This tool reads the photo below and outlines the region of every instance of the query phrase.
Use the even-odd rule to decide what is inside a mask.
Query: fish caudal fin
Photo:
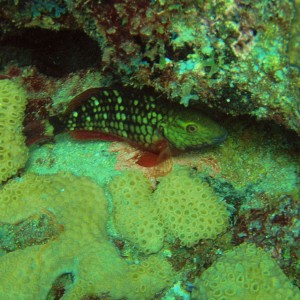
[[[26,138],[26,144],[29,146],[35,143],[43,143],[51,141],[53,139],[54,135],[62,131],[61,128],[61,122],[58,117],[50,117],[50,115],[56,113],[52,106],[52,99],[49,97],[46,98],[30,99],[26,106],[25,116],[23,124],[23,133]]]
[[[24,125],[23,132],[26,138],[26,145],[29,146],[36,143],[44,143],[48,142],[53,139],[53,132],[52,128],[47,120],[36,120]]]

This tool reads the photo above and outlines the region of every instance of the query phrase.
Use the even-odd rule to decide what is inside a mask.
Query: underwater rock
[[[271,120],[300,133],[299,91],[299,69],[293,61],[295,47],[292,47],[298,18],[293,3],[287,0],[274,2],[271,6],[270,1],[225,1],[211,2],[195,1],[176,3],[170,0],[158,1],[131,1],[127,0],[109,1],[78,1],[50,1],[42,6],[37,0],[29,3],[0,1],[1,5],[0,11],[3,18],[0,28],[0,37],[2,41],[7,34],[13,34],[24,28],[36,27],[59,31],[69,29],[84,33],[97,42],[102,52],[98,54],[102,70],[128,85],[139,87],[151,86],[173,99],[186,105],[191,103],[205,107],[210,107],[215,111],[221,111],[234,116],[248,114],[260,119]],[[59,50],[55,50],[64,58],[68,58]],[[72,67],[64,66],[64,69],[72,71]],[[75,43],[71,48],[77,53]],[[54,61],[56,55],[49,54]],[[65,59],[72,65],[74,61]],[[92,51],[86,51],[88,57]],[[65,53],[71,53],[66,48]],[[288,43],[290,50],[287,54]],[[291,41],[286,38],[290,35]]]

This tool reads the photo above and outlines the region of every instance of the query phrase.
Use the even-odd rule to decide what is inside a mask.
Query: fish
[[[200,149],[206,146],[221,144],[227,138],[227,131],[219,124],[199,111],[172,101],[167,98],[148,89],[140,90],[128,87],[104,88],[91,88],[76,96],[61,115],[50,117],[50,123],[53,127],[55,135],[67,130],[76,140],[88,140],[97,139],[109,141],[124,141],[144,151],[137,163],[145,167],[152,167],[167,159],[173,153]]]

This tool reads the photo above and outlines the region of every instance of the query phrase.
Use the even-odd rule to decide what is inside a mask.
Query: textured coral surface
[[[219,201],[214,192],[209,185],[194,175],[190,174],[188,170],[183,169],[176,172],[173,172],[160,180],[158,186],[153,190],[148,180],[142,176],[141,172],[135,172],[125,173],[113,181],[110,186],[114,207],[114,220],[118,232],[122,234],[124,238],[136,243],[138,248],[148,253],[157,252],[162,248],[165,239],[179,239],[182,245],[190,247],[196,244],[202,239],[213,239],[226,230],[228,223],[228,217],[224,203]]]
[[[13,249],[0,259],[0,274],[1,278],[0,297],[7,299],[49,299],[49,293],[55,280],[65,274],[71,274],[72,279],[68,289],[62,299],[80,299],[86,295],[93,294],[100,296],[109,293],[115,299],[126,297],[130,299],[148,299],[172,282],[173,278],[171,265],[161,257],[153,256],[136,265],[132,263],[128,263],[118,255],[117,250],[109,240],[106,231],[106,224],[108,216],[107,203],[102,189],[87,178],[73,176],[69,174],[46,175],[42,176],[30,174],[7,184],[0,194],[1,221],[8,224],[14,224],[35,215],[44,215],[49,216],[54,224],[59,227],[56,234],[46,242],[27,244],[23,248]],[[20,238],[32,233],[25,230]],[[1,240],[9,239],[3,231]],[[48,231],[52,231],[53,225],[48,227]],[[43,235],[47,236],[48,232],[46,230]],[[47,227],[46,223],[41,225]],[[38,227],[39,223],[34,226]],[[24,226],[19,230],[23,230]]]
[[[25,144],[25,138],[22,132],[23,126],[23,121],[25,116],[26,96],[25,92],[21,87],[10,80],[6,79],[0,81],[0,167],[0,183],[1,183],[8,179],[20,169],[24,167],[28,156],[28,150]]]
[[[225,253],[223,257],[218,260],[208,269],[203,273],[200,279],[195,282],[196,288],[192,295],[192,299],[230,299],[234,300],[243,299],[247,300],[258,299],[280,299],[280,298],[293,300],[300,299],[300,291],[292,285],[277,265],[262,249],[256,248],[254,244],[243,244]]]

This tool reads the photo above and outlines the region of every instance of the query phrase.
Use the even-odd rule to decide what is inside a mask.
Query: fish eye
[[[191,124],[186,127],[186,131],[189,133],[195,133],[198,129],[199,128],[195,125]]]

